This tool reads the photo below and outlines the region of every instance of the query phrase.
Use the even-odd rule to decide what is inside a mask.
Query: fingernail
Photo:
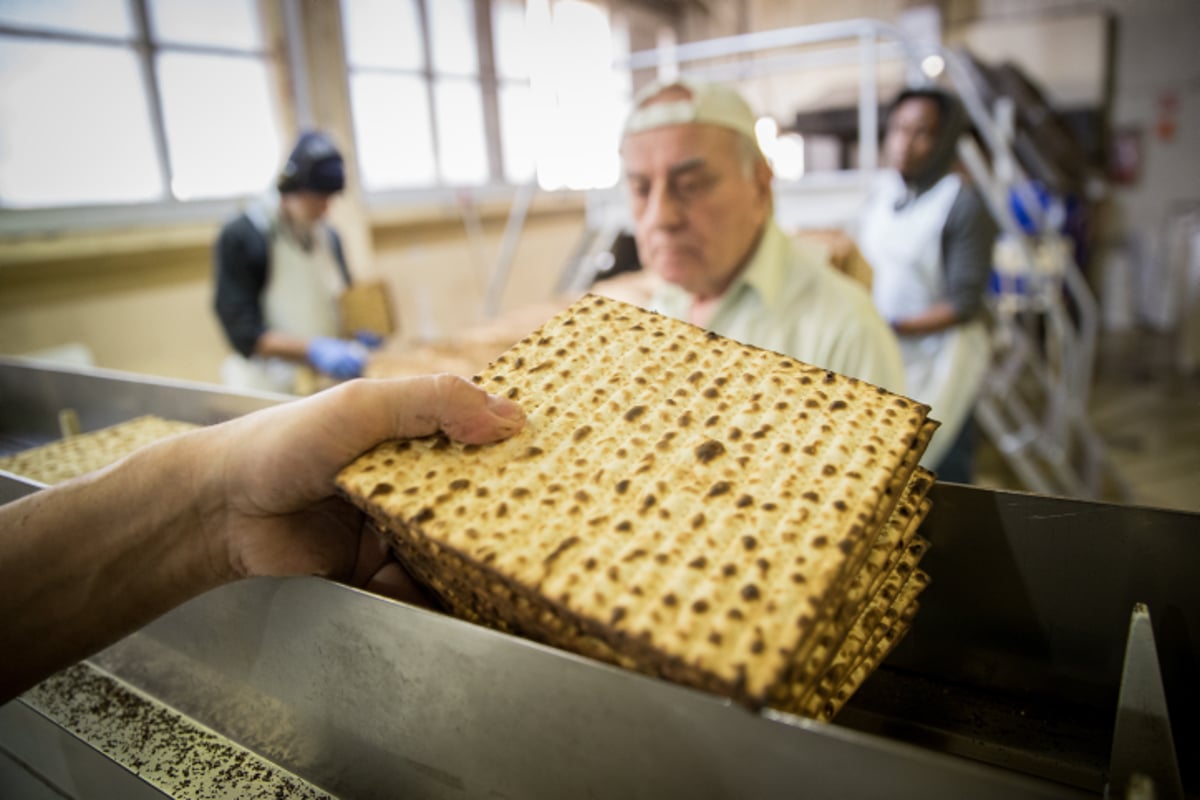
[[[487,402],[489,410],[491,413],[502,418],[515,421],[525,419],[525,414],[522,408],[516,403],[506,398],[489,394]]]

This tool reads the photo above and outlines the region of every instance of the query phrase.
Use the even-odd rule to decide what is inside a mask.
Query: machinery
[[[9,797],[563,797],[749,797],[1124,798],[1200,796],[1200,653],[1200,585],[1192,574],[1200,559],[1200,515],[938,484],[922,533],[933,545],[921,565],[933,576],[910,634],[831,724],[746,709],[718,697],[624,670],[320,579],[260,579],[224,586],[190,602],[0,708],[0,796]],[[7,453],[54,439],[60,411],[74,409],[85,432],[146,413],[208,425],[284,399],[90,369],[68,369],[0,358],[0,446]],[[6,502],[41,487],[0,473],[0,501]]]

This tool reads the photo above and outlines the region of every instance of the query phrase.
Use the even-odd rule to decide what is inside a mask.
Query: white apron
[[[941,236],[948,214],[962,186],[958,175],[949,175],[898,211],[895,207],[908,191],[898,173],[887,172],[867,205],[860,230],[858,245],[874,270],[873,297],[880,314],[887,320],[903,319],[920,313],[946,296],[945,276],[941,256]],[[898,337],[904,362],[907,395],[931,407],[931,417],[941,422],[921,461],[923,466],[936,468],[968,418],[989,363],[990,348],[983,320],[975,320],[931,334]]]
[[[268,280],[260,300],[266,329],[304,338],[338,335],[337,299],[343,287],[343,281],[334,253],[329,229],[321,224],[314,235],[314,247],[308,252],[293,237],[273,226],[270,230]],[[295,394],[298,374],[304,366],[281,358],[243,357],[235,352],[227,358],[222,366],[222,379],[225,384],[238,388]]]

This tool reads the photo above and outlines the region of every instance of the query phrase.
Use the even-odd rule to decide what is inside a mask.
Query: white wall
[[[1115,127],[1135,127],[1143,130],[1143,168],[1140,181],[1134,186],[1118,189],[1115,195],[1131,228],[1150,230],[1162,222],[1175,202],[1187,199],[1200,200],[1200,3],[1192,3],[1168,14],[1145,13],[1124,15],[1118,20],[1116,82],[1112,121]],[[1159,106],[1172,94],[1177,98],[1174,137],[1169,140],[1160,136],[1156,126],[1160,119]]]
[[[1115,86],[1112,119],[1113,128],[1133,128],[1141,131],[1141,174],[1136,184],[1114,188],[1105,233],[1107,263],[1127,264],[1132,273],[1123,282],[1133,290],[1131,309],[1134,320],[1162,329],[1173,328],[1180,313],[1170,287],[1177,284],[1167,257],[1167,232],[1172,216],[1188,204],[1200,203],[1200,3],[1147,3],[1118,15]],[[1169,137],[1159,130],[1159,122],[1173,120],[1174,132]],[[1174,96],[1175,113],[1163,113],[1163,104]]]
[[[1047,17],[1029,17],[974,20],[946,32],[947,44],[964,46],[978,59],[988,64],[1015,63],[1041,87],[1051,102],[1058,108],[1097,107],[1104,102],[1104,70],[1107,58],[1107,21],[1105,12],[1097,10]]]

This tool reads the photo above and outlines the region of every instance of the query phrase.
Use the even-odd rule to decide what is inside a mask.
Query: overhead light
[[[787,133],[778,137],[775,143],[772,161],[772,166],[776,176],[785,180],[799,180],[805,173],[805,163],[804,140],[801,135],[794,133]]]
[[[778,122],[773,118],[768,116],[764,116],[757,119],[755,125],[755,130],[756,138],[761,149],[766,153],[770,152],[778,135]]]
[[[923,59],[921,63],[921,70],[927,77],[934,78],[941,74],[945,68],[945,62],[941,55],[931,54]]]

